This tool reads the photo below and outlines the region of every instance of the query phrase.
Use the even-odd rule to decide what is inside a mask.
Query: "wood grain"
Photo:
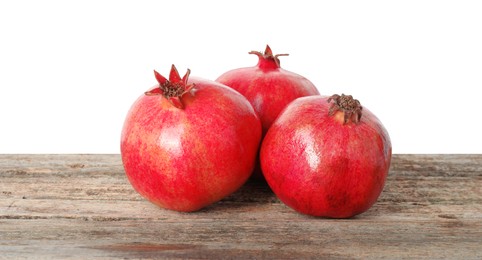
[[[415,258],[436,259],[482,259],[482,155],[395,155],[385,188],[377,203],[368,211],[352,219],[339,220],[315,218],[298,214],[280,202],[264,183],[249,182],[233,195],[207,208],[195,213],[179,213],[160,209],[141,198],[131,187],[124,174],[119,155],[0,155],[0,258],[63,259],[173,258],[188,259],[317,259],[321,258],[348,259],[411,259]]]

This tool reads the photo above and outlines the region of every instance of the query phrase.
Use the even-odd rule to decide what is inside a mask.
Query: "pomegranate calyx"
[[[329,115],[331,116],[335,115],[336,112],[340,111],[344,113],[343,125],[351,121],[357,124],[359,123],[362,115],[362,107],[359,101],[355,99],[350,95],[346,95],[342,94],[343,95],[334,94],[328,98],[327,102],[333,102],[329,110]]]
[[[281,56],[289,56],[289,54],[279,54],[273,55],[273,53],[269,45],[266,45],[266,49],[265,49],[264,53],[262,53],[258,51],[250,51],[249,54],[254,54],[258,56],[259,57],[259,61],[258,65],[261,67],[269,67],[280,68],[280,61],[278,57]],[[272,66],[268,66],[269,63]]]
[[[190,70],[188,68],[185,75],[181,78],[175,66],[176,65],[172,65],[169,77],[169,81],[163,76],[155,70],[154,71],[155,77],[159,84],[159,86],[149,91],[145,92],[145,95],[150,96],[157,95],[161,95],[168,99],[171,104],[178,108],[184,109],[184,105],[181,98],[184,94],[188,93],[194,86],[194,84],[187,84],[188,78],[190,74]]]

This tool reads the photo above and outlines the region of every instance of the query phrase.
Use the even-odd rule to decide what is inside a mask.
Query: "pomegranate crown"
[[[184,108],[184,105],[181,99],[182,96],[190,91],[195,85],[186,83],[190,74],[190,70],[188,68],[185,75],[181,78],[174,64],[173,63],[169,76],[169,81],[163,76],[155,70],[154,71],[155,77],[159,84],[159,86],[149,91],[145,92],[145,95],[150,96],[157,95],[161,95],[165,97],[171,104],[178,108]]]
[[[264,53],[262,53],[258,51],[250,51],[249,54],[254,54],[258,56],[260,60],[260,64],[258,65],[262,65],[262,62],[265,61],[270,61],[272,64],[274,61],[275,68],[280,68],[280,61],[278,57],[281,56],[289,56],[289,54],[279,54],[273,55],[273,53],[269,45],[266,45],[266,49],[265,49]]]
[[[344,118],[343,125],[351,121],[357,124],[360,122],[362,115],[362,110],[363,108],[358,100],[353,98],[351,95],[347,95],[343,94],[342,95],[334,94],[327,99],[328,104],[333,101],[329,110],[329,115],[332,116],[338,111],[344,112]]]

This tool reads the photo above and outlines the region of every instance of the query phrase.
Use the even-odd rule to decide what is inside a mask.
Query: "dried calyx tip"
[[[327,102],[333,102],[329,110],[329,115],[332,116],[338,111],[344,112],[344,124],[348,123],[350,120],[358,124],[362,115],[362,107],[359,101],[355,99],[350,95],[343,95],[345,94],[340,95],[334,94],[328,98]]]
[[[264,53],[257,51],[250,51],[249,54],[255,54],[259,56],[259,57],[263,57],[265,59],[270,59],[274,60],[277,66],[280,67],[280,61],[278,57],[281,56],[289,56],[289,54],[279,54],[273,55],[273,53],[269,45],[266,45],[266,49],[265,49]]]

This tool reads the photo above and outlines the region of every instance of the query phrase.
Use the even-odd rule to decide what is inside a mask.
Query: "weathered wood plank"
[[[8,258],[56,258],[60,259],[111,258],[279,258],[432,258],[481,259],[482,252],[482,155],[395,155],[387,184],[379,200],[369,211],[352,219],[344,220],[319,219],[298,214],[281,203],[264,183],[249,182],[239,191],[220,202],[196,213],[179,213],[160,209],[140,198],[127,181],[118,155],[0,155],[0,256]]]

